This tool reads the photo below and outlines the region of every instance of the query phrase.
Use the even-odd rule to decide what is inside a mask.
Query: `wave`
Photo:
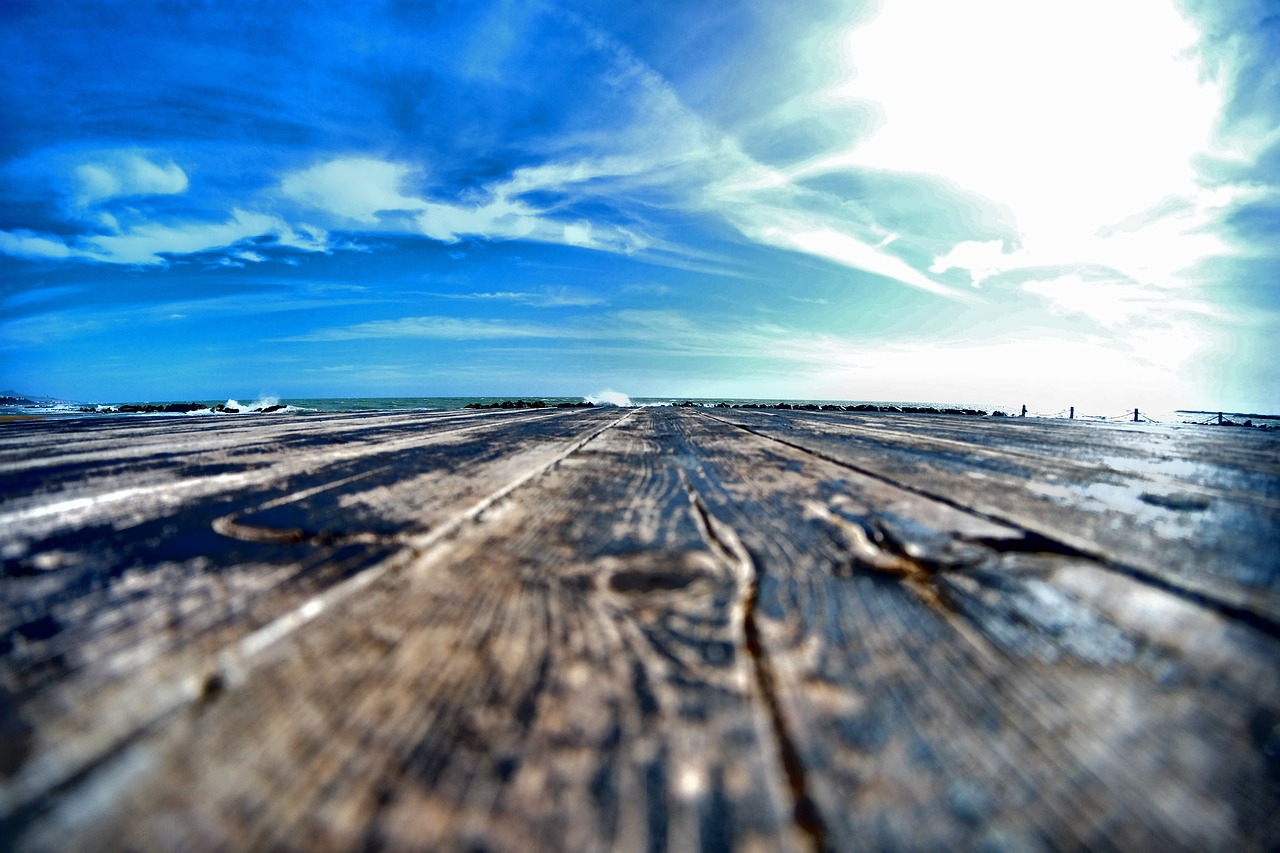
[[[609,389],[605,389],[593,395],[588,395],[583,398],[584,402],[590,403],[596,406],[606,406],[629,407],[633,406],[633,402],[627,394]]]

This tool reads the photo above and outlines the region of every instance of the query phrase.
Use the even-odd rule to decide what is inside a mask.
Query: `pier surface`
[[[1222,428],[825,412],[609,407],[605,409],[288,416],[91,418],[0,423],[0,846],[21,849],[753,850],[982,849],[1271,850],[1280,836],[1280,433]]]

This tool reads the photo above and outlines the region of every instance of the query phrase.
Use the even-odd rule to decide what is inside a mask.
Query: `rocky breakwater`
[[[249,413],[270,413],[286,409],[288,405],[278,404],[250,409],[243,409],[219,404],[212,406],[195,402],[189,403],[151,404],[123,404],[115,406],[85,407],[78,410],[84,413],[107,414],[132,413],[147,414],[161,413],[170,414],[183,414],[197,412],[206,412],[232,414]]]
[[[733,404],[721,402],[714,405],[718,408],[747,409],[765,409],[807,411],[881,412],[915,414],[942,414],[987,417],[985,416],[1002,417],[1007,415],[1003,411],[988,412],[984,410],[965,408],[943,408],[927,406],[900,406],[869,404],[843,405],[835,404],[799,403],[755,403]],[[685,407],[704,405],[690,401],[685,401],[674,405]]]
[[[585,408],[594,407],[594,403],[586,402],[566,402],[550,404],[540,400],[526,401],[521,399],[514,401],[505,401],[490,403],[469,403],[464,407],[468,409],[530,409],[553,408]]]

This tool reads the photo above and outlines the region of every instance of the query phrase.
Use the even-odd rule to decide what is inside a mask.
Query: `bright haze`
[[[609,386],[636,395],[1032,403],[1043,407],[1280,409],[1280,17],[1269,0],[1199,0],[724,2],[83,3],[8,0],[0,9],[0,386],[79,400],[211,398],[271,392],[280,396],[582,394]]]

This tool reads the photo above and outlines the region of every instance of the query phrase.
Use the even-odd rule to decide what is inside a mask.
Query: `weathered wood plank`
[[[717,411],[716,417],[831,458],[914,491],[1014,524],[1121,568],[1134,570],[1198,597],[1252,614],[1280,634],[1280,437],[1271,432],[1245,431],[1230,441],[1205,428],[1149,425],[1133,428],[1124,425],[972,419],[964,430],[955,418],[895,418],[882,423],[880,417],[779,412]]]
[[[1091,424],[1058,432],[1013,421],[662,410],[264,418],[253,422],[131,421],[7,424],[0,432],[0,617],[11,641],[0,655],[2,836],[21,848],[586,849],[1145,848],[1267,850],[1280,835],[1280,644],[1269,618],[1280,592],[1214,563],[1199,581],[1174,528],[1133,529],[1148,508],[1233,521],[1264,545],[1280,480],[1272,442],[1156,428],[1132,431]],[[1058,515],[1029,496],[1048,474],[1073,495]],[[1221,536],[1197,551],[1209,561],[1241,558]],[[1244,572],[1265,573],[1266,557],[1244,554]]]
[[[411,545],[392,570],[351,598],[336,603],[236,684],[170,724],[154,741],[126,750],[107,813],[84,816],[91,793],[70,796],[28,841],[36,848],[90,839],[105,846],[342,849],[369,845],[437,849],[596,849],[789,848],[801,841],[790,822],[790,805],[744,640],[740,615],[749,582],[709,552],[676,466],[645,432],[620,424],[442,539]]]
[[[300,426],[286,418],[251,429],[232,423],[178,429],[159,419],[127,427],[124,446],[101,440],[99,423],[79,422],[51,429],[67,455],[11,456],[0,462],[5,499],[0,506],[0,535],[5,543],[4,582],[0,589],[0,686],[22,702],[22,722],[15,736],[23,766],[5,792],[19,803],[32,800],[106,756],[167,713],[196,700],[218,672],[225,650],[286,618],[327,589],[380,565],[404,547],[403,541],[448,524],[485,496],[546,465],[613,417],[602,413],[502,415],[324,418]],[[301,503],[310,512],[306,528],[271,528],[270,519]],[[13,473],[41,470],[44,488],[24,488]],[[383,493],[401,485],[396,500]],[[64,459],[76,472],[65,476]]]
[[[1176,847],[1265,847],[1280,827],[1275,758],[1258,738],[1280,708],[1279,645],[1273,637],[1082,558],[1039,552],[1017,528],[1004,528],[800,450],[721,425],[675,420],[692,481],[714,518],[736,535],[760,577],[756,620],[786,723],[829,845],[836,849],[975,846],[1133,848],[1163,841]]]

